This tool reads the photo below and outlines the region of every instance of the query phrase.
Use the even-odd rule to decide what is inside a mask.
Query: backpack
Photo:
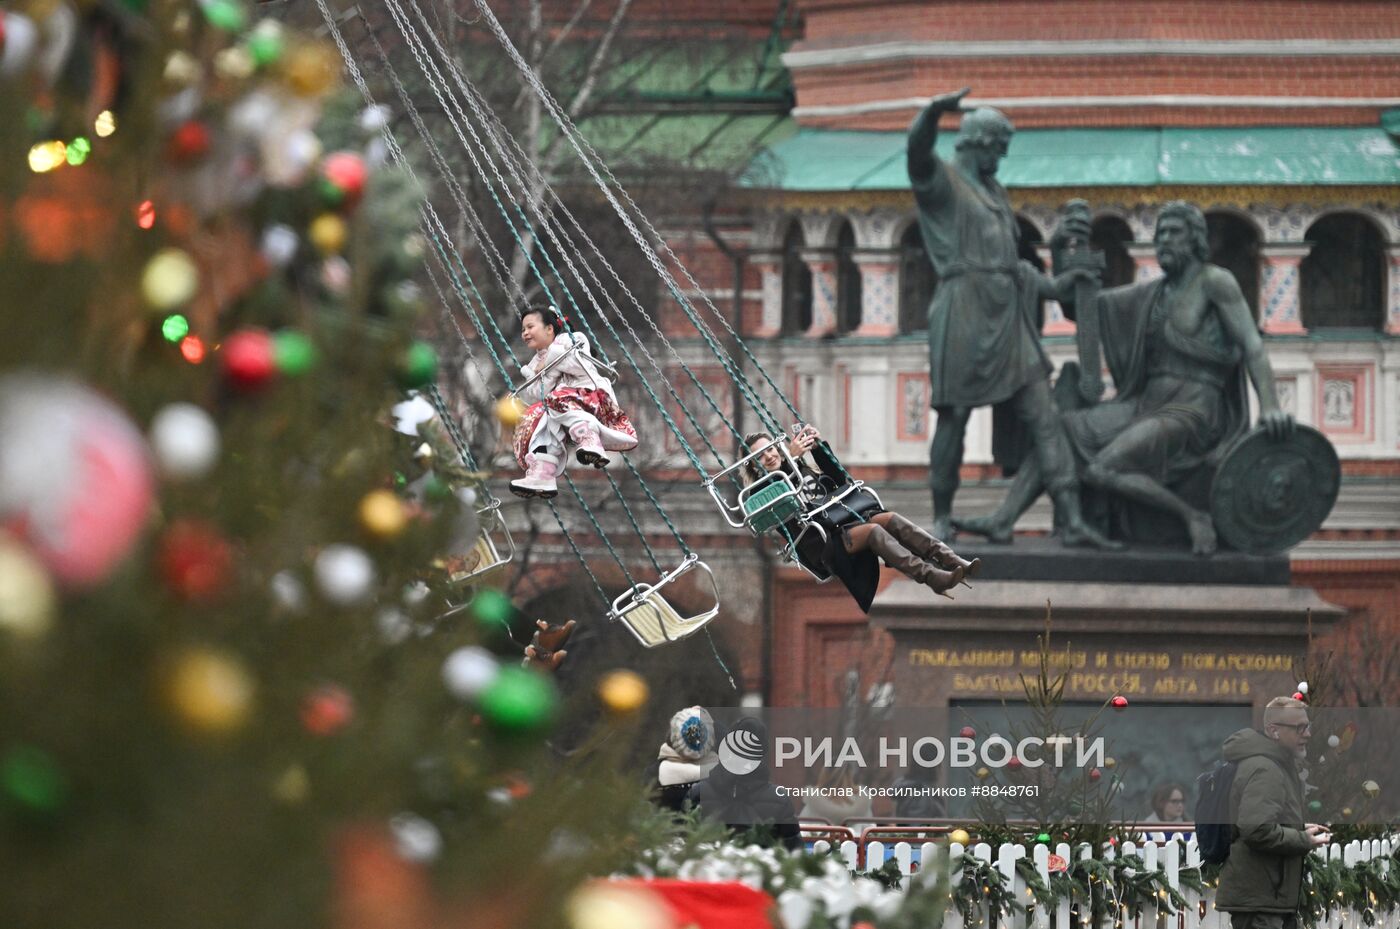
[[[1234,827],[1230,813],[1230,796],[1237,768],[1237,763],[1222,761],[1213,769],[1198,776],[1196,781],[1197,799],[1195,810],[1196,839],[1202,863],[1219,864],[1227,860],[1234,835]]]

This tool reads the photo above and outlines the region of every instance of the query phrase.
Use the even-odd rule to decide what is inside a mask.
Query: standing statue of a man
[[[931,404],[938,416],[930,451],[930,479],[934,508],[934,536],[951,538],[952,502],[958,486],[968,419],[977,406],[997,405],[997,431],[1015,427],[1003,414],[1012,413],[1034,446],[1034,459],[1053,498],[1064,545],[1112,546],[1081,517],[1077,477],[1070,451],[1053,403],[1048,378],[1053,369],[1041,345],[1036,323],[1039,299],[1060,297],[1058,286],[1028,262],[1018,259],[1018,227],[1004,188],[996,181],[996,171],[1007,150],[1013,128],[1008,118],[993,108],[977,108],[963,115],[952,164],[946,163],[933,152],[942,113],[958,110],[966,89],[934,98],[911,126],[907,150],[908,173],[916,200],[923,241],[940,282],[929,310]]]

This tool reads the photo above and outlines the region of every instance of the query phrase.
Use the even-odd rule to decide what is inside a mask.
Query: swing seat
[[[639,584],[615,598],[609,618],[623,623],[643,647],[652,648],[686,638],[703,628],[718,615],[720,606],[717,585],[710,569],[693,554],[689,554],[677,569],[665,575],[655,585]],[[704,572],[714,604],[704,611],[685,617],[664,597],[664,587],[691,570]]]
[[[801,491],[793,476],[800,471],[784,441],[772,440],[705,480],[704,485],[720,509],[727,523],[734,528],[747,528],[756,535],[779,528],[789,521],[800,516],[802,510]],[[732,481],[737,486],[742,482],[749,467],[770,449],[776,449],[786,467],[763,474],[738,490],[737,499],[721,491],[719,484],[724,480]]]
[[[448,576],[451,584],[462,586],[472,584],[499,570],[513,561],[517,552],[513,539],[500,514],[501,501],[492,497],[491,502],[477,510],[480,529],[480,534],[475,544],[465,558],[465,568]]]
[[[757,534],[775,529],[801,514],[801,504],[797,490],[787,475],[780,472],[772,472],[740,492],[739,502],[745,514],[745,520],[751,530]]]

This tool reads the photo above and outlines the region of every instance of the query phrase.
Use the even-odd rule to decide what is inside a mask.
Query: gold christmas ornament
[[[189,729],[206,734],[228,734],[241,728],[247,721],[253,705],[255,684],[243,663],[237,658],[223,652],[204,648],[196,648],[183,653],[172,663],[167,684],[167,695],[170,705],[178,720]]]
[[[337,52],[325,43],[308,42],[295,46],[286,57],[283,72],[286,82],[294,93],[303,96],[321,96],[334,89],[338,82],[340,62]]]
[[[358,515],[361,526],[369,534],[380,539],[389,539],[401,534],[407,525],[408,519],[407,511],[398,497],[392,491],[380,489],[370,492],[363,497],[358,507]]]
[[[980,767],[974,772],[974,776],[979,780],[986,780],[990,775],[990,771],[986,766]]]
[[[517,397],[506,395],[499,399],[495,408],[497,418],[504,427],[514,429],[522,419],[527,408]]]
[[[607,711],[614,716],[625,716],[634,714],[646,704],[649,696],[649,689],[645,680],[639,675],[629,670],[615,670],[603,676],[597,687],[598,696]]]
[[[1374,798],[1379,795],[1380,791],[1379,784],[1374,780],[1368,779],[1361,784],[1363,793],[1369,798]]]
[[[162,74],[164,81],[177,86],[188,86],[198,83],[203,75],[203,67],[193,56],[184,51],[175,51],[166,60]]]
[[[333,255],[341,253],[344,249],[348,238],[348,231],[345,221],[340,217],[331,213],[324,213],[311,222],[308,232],[308,236],[313,245],[324,255]]]
[[[55,599],[52,581],[40,562],[20,544],[4,536],[0,536],[0,630],[22,638],[39,638],[51,628]]]
[[[232,46],[219,52],[215,57],[215,71],[218,76],[227,80],[243,80],[251,77],[256,68],[256,64],[249,50],[242,46]]]
[[[960,844],[966,847],[971,843],[971,835],[967,830],[960,828],[952,830],[949,834],[949,842]]]

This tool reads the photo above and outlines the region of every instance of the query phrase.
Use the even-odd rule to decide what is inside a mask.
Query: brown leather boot
[[[913,552],[926,560],[931,561],[946,569],[962,568],[965,577],[974,577],[980,569],[980,559],[966,560],[957,555],[948,545],[924,530],[917,524],[897,513],[892,513],[887,525],[890,532],[901,543]]]
[[[960,583],[964,575],[964,569],[959,566],[950,571],[944,570],[916,555],[899,543],[896,537],[879,525],[872,525],[868,538],[868,548],[888,565],[916,582],[927,586],[943,596],[953,599],[946,591]]]

